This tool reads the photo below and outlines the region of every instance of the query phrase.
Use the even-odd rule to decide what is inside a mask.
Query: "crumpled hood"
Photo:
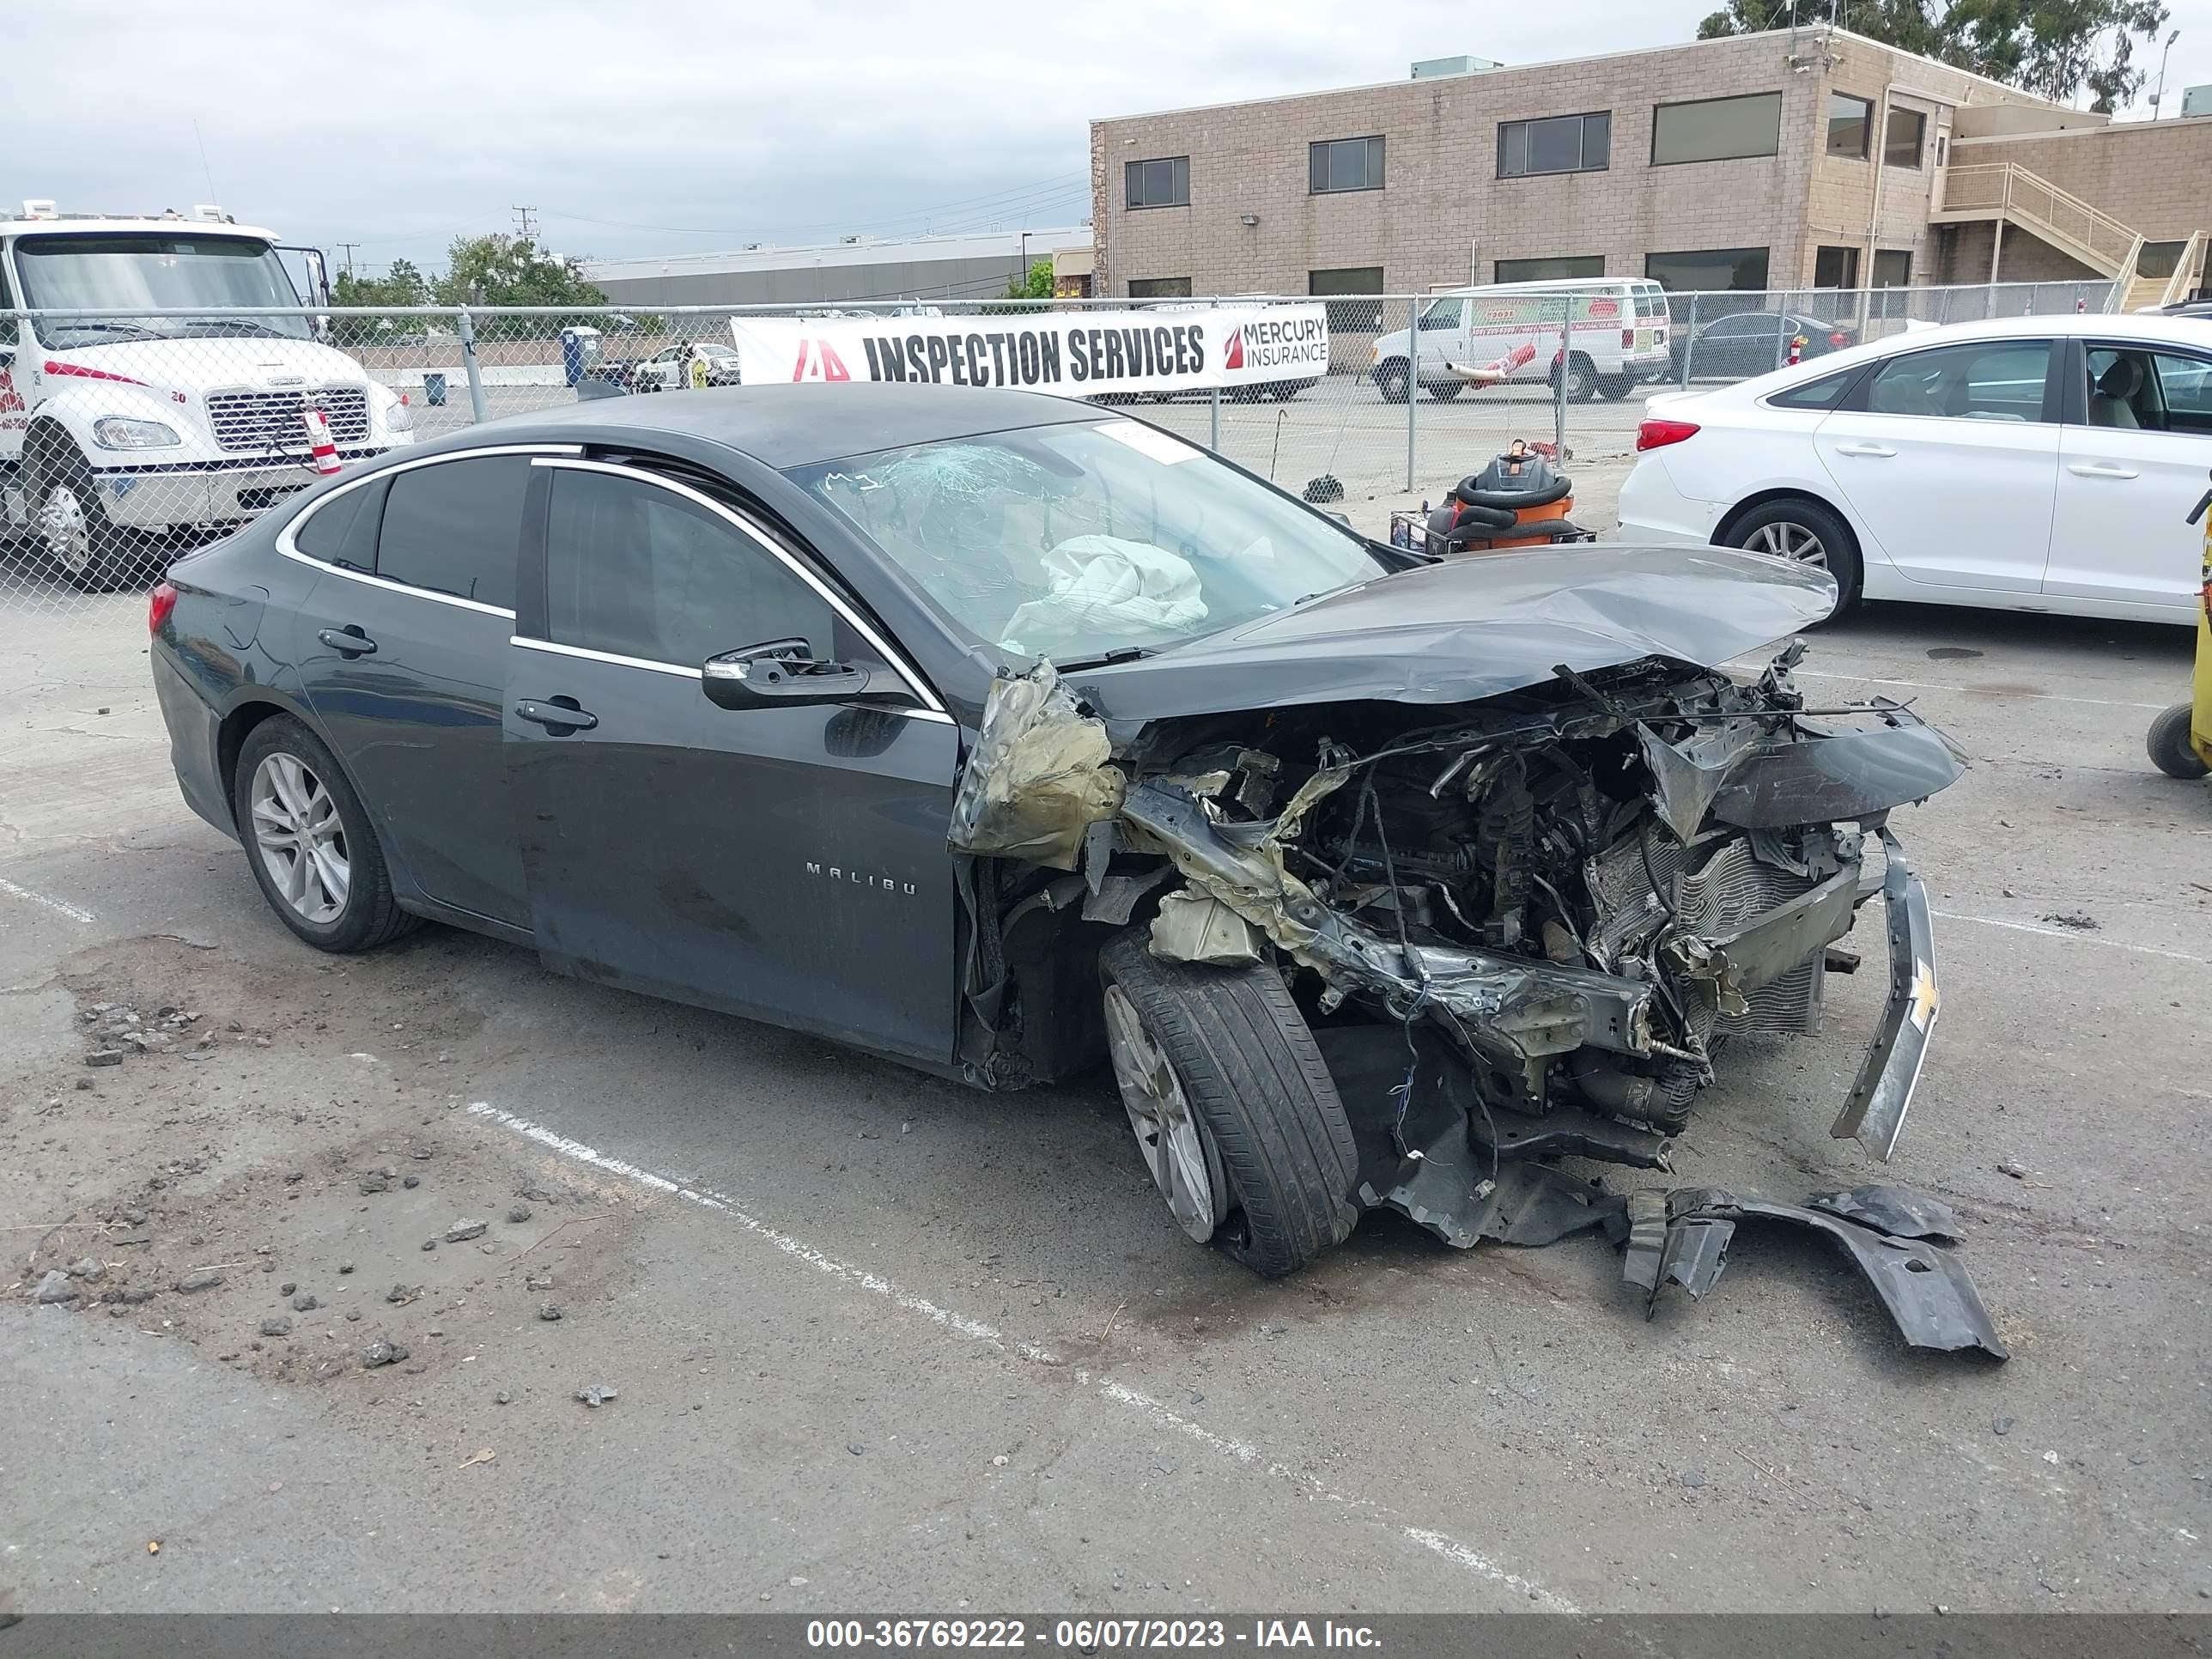
[[[1548,680],[1561,663],[1583,672],[1660,656],[1708,668],[1813,625],[1833,609],[1836,585],[1827,573],[1763,555],[1726,549],[1598,544],[1465,557],[1389,574],[1145,659],[1069,673],[1069,679],[1108,720],[1129,720],[1363,699],[1442,705],[1478,700]]]

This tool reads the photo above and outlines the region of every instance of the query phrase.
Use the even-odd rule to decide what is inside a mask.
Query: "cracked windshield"
[[[895,562],[962,635],[1017,653],[1073,663],[1128,651],[1149,652],[1234,627],[1382,572],[1356,537],[1279,496],[1178,439],[1134,421],[1117,420],[980,435],[893,449],[794,471],[793,478],[838,511]]]

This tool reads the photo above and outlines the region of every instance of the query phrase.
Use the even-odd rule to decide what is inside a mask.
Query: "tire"
[[[68,584],[85,592],[109,592],[126,586],[144,569],[150,558],[150,543],[110,521],[99,495],[95,473],[75,442],[65,435],[48,435],[35,447],[24,468],[23,485],[33,527],[50,563]]]
[[[1792,496],[1761,503],[1735,520],[1721,539],[1723,544],[1814,564],[1827,569],[1838,582],[1838,599],[1826,621],[1842,616],[1859,600],[1863,568],[1859,548],[1852,532],[1832,509],[1809,498]]]
[[[1627,397],[1636,383],[1631,377],[1624,375],[1600,376],[1597,385],[1598,394],[1607,401],[1619,401]]]
[[[1456,381],[1435,384],[1430,387],[1431,395],[1436,401],[1449,403],[1457,398],[1466,388],[1464,383]]]
[[[2189,741],[2191,728],[2192,704],[2182,703],[2170,707],[2154,718],[2148,729],[2146,749],[2150,760],[2161,772],[2171,777],[2186,780],[2204,779],[2212,770]]]
[[[1598,378],[1591,361],[1583,354],[1577,352],[1568,359],[1566,376],[1566,398],[1571,403],[1582,404],[1592,401],[1597,393]],[[1547,378],[1547,383],[1556,390],[1560,377],[1556,361]]]
[[[1312,1036],[1278,974],[1267,965],[1224,969],[1160,961],[1150,955],[1146,932],[1141,927],[1111,941],[1100,954],[1109,1034],[1131,1013],[1171,1074],[1169,1080],[1194,1126],[1213,1186],[1211,1216],[1177,1216],[1194,1238],[1209,1235],[1235,1259],[1264,1277],[1280,1277],[1303,1267],[1351,1234],[1360,1212],[1352,1198],[1358,1158],[1344,1108]],[[1117,1045],[1115,1070],[1134,1132],[1144,1121]],[[1176,1201],[1152,1154],[1146,1158],[1173,1209]]]
[[[1375,372],[1374,381],[1383,401],[1393,404],[1406,402],[1408,393],[1410,378],[1407,363],[1395,360],[1382,365]]]
[[[288,715],[273,715],[255,727],[242,744],[231,782],[233,811],[254,878],[279,919],[306,943],[331,953],[358,953],[384,945],[415,927],[419,920],[398,907],[386,860],[365,808],[328,747],[302,723]],[[327,826],[318,837],[325,851],[334,851],[345,875],[343,898],[331,905],[331,883],[311,873],[296,898],[289,894],[278,872],[297,869],[299,858],[285,859],[273,838],[300,820],[295,805],[305,805],[309,823]],[[265,769],[270,769],[270,800],[257,807]],[[315,809],[326,801],[327,813]]]
[[[1296,399],[1310,383],[1299,381],[1288,381],[1275,384],[1270,390],[1270,395],[1275,401],[1288,402]]]

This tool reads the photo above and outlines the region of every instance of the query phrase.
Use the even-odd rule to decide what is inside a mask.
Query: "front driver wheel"
[[[1226,969],[1161,961],[1151,956],[1143,928],[1110,942],[1101,953],[1109,1047],[1120,1092],[1143,1160],[1181,1228],[1195,1241],[1218,1241],[1241,1263],[1269,1278],[1293,1273],[1348,1236],[1359,1216],[1352,1197],[1358,1155],[1340,1099],[1308,1028],[1278,975],[1266,965]]]
[[[1791,497],[1762,503],[1738,519],[1727,532],[1723,544],[1826,570],[1838,582],[1838,600],[1827,620],[1841,616],[1858,600],[1862,580],[1862,562],[1855,536],[1839,517],[1824,505],[1804,497]]]
[[[243,743],[233,777],[233,810],[256,882],[281,921],[304,941],[328,952],[351,953],[374,948],[407,931],[416,921],[395,901],[389,870],[365,808],[325,744],[297,720],[280,714],[257,726]]]
[[[42,446],[26,470],[33,521],[50,562],[72,586],[87,592],[107,592],[128,585],[146,562],[147,544],[112,522],[100,499],[98,478],[81,451],[67,438]]]
[[[2193,710],[2190,702],[2169,707],[2152,720],[2146,742],[2148,757],[2160,770],[2170,777],[2188,780],[2203,779],[2212,769],[2190,742]]]

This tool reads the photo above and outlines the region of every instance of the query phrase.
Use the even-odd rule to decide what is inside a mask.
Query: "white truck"
[[[320,254],[281,248],[270,231],[234,224],[216,207],[196,206],[191,217],[60,215],[50,201],[26,201],[21,216],[0,216],[0,571],[46,556],[70,584],[94,592],[125,585],[157,559],[167,538],[218,534],[315,480],[306,412],[319,407],[343,463],[412,441],[412,412],[399,394],[370,379],[358,361],[324,343],[313,306],[328,304],[326,290],[301,296],[281,253],[307,255],[311,287],[322,291]],[[252,307],[283,308],[284,314],[240,314]]]
[[[1461,288],[1437,293],[1422,310],[1412,335],[1403,329],[1382,336],[1374,345],[1369,374],[1388,402],[1403,402],[1415,382],[1448,401],[1470,383],[1454,369],[1498,364],[1505,381],[1558,383],[1562,312],[1571,307],[1571,347],[1564,368],[1569,401],[1624,398],[1637,384],[1664,379],[1670,368],[1669,315],[1663,289],[1651,279],[1591,277]],[[1419,338],[1418,367],[1410,340]]]

